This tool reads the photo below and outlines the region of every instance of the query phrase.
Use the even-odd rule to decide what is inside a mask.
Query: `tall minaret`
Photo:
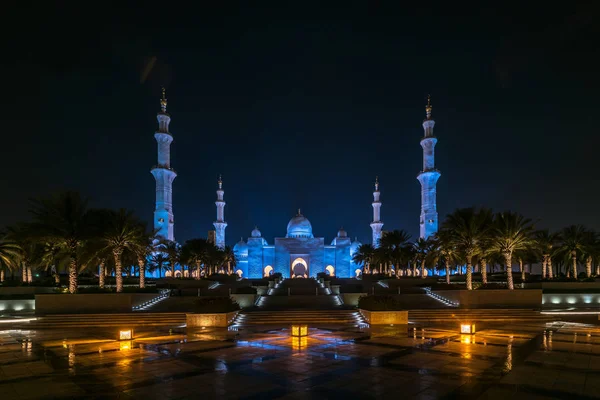
[[[164,88],[162,87],[161,110],[157,115],[159,127],[154,136],[157,141],[158,147],[158,163],[152,168],[151,172],[156,181],[156,199],[154,217],[154,221],[155,237],[174,241],[174,219],[172,207],[172,184],[177,175],[170,165],[170,148],[173,138],[169,131],[170,117],[166,111],[167,105],[167,101]]]
[[[372,244],[375,248],[379,247],[379,242],[381,238],[382,232],[383,223],[380,218],[381,214],[381,206],[379,186],[378,177],[376,177],[375,187],[375,191],[373,193],[374,200],[372,204],[373,210],[373,221],[370,225],[372,230]]]
[[[435,123],[431,116],[432,110],[430,96],[428,96],[426,108],[426,118],[423,122],[424,136],[420,142],[423,152],[423,169],[417,177],[421,185],[421,203],[420,226],[420,237],[426,239],[430,236],[438,231],[438,216],[436,204],[436,184],[441,174],[435,169],[434,156],[434,150],[437,140],[433,135],[433,130]]]
[[[225,247],[225,228],[227,227],[227,223],[224,220],[224,208],[226,204],[223,198],[224,192],[222,188],[222,179],[220,175],[218,181],[217,199],[215,203],[217,208],[217,219],[213,224],[215,228],[216,234],[216,246],[222,249]]]

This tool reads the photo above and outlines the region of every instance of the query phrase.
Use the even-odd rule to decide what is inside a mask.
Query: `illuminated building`
[[[432,117],[432,108],[429,96],[426,108],[426,119],[423,121],[424,135],[420,143],[423,150],[423,169],[417,177],[421,185],[421,203],[420,226],[420,237],[426,239],[438,231],[438,216],[436,204],[436,184],[441,174],[435,167],[434,157],[435,158],[434,150],[438,139],[433,134],[433,130],[435,123]]]

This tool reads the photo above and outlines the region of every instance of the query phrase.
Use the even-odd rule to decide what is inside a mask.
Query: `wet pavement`
[[[456,326],[392,327],[373,329],[309,329],[309,337],[292,338],[288,329],[231,332],[211,329],[189,332],[184,329],[135,331],[133,341],[115,341],[118,332],[102,330],[48,330],[30,331],[8,330],[0,331],[0,399],[114,398],[179,399],[197,398],[242,399],[372,399],[396,397],[406,399],[470,398],[493,399],[600,398],[600,328],[581,324],[535,322],[509,325],[483,327],[474,335],[460,335]]]

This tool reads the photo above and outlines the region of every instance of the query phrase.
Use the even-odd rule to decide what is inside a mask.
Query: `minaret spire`
[[[420,143],[423,150],[423,169],[417,177],[421,185],[421,203],[420,226],[420,237],[426,239],[430,236],[438,231],[438,216],[436,202],[436,184],[441,174],[435,167],[435,155],[434,151],[437,139],[433,134],[433,130],[435,123],[432,117],[432,112],[431,97],[428,96],[426,108],[426,119],[423,121],[424,135]]]
[[[157,118],[159,126],[154,136],[158,145],[158,163],[151,170],[156,182],[156,196],[154,216],[154,221],[155,237],[174,241],[174,219],[172,207],[172,184],[177,175],[170,165],[170,148],[173,138],[169,131],[169,125],[171,120],[170,115],[166,113],[167,101],[164,88],[162,88],[162,98],[160,99],[161,111],[157,114]]]
[[[373,193],[374,200],[372,204],[373,210],[373,221],[370,225],[372,230],[372,244],[375,248],[379,247],[379,242],[381,238],[382,232],[383,223],[381,220],[381,204],[380,197],[379,184],[378,177],[376,177],[375,184],[375,190]]]
[[[225,247],[225,228],[228,226],[224,219],[224,208],[226,204],[224,200],[224,192],[222,188],[223,182],[220,174],[217,182],[218,183],[217,198],[215,204],[217,208],[217,219],[213,224],[215,228],[216,234],[216,246],[222,249]]]

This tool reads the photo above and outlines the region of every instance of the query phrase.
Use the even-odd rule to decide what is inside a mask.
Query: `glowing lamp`
[[[291,336],[294,337],[304,337],[308,336],[308,326],[306,325],[292,325],[291,330]]]
[[[132,340],[133,338],[133,331],[132,329],[129,329],[125,330],[120,330],[119,333],[119,340]]]
[[[460,325],[461,332],[459,333],[464,334],[475,334],[475,324],[469,323],[464,323]]]

